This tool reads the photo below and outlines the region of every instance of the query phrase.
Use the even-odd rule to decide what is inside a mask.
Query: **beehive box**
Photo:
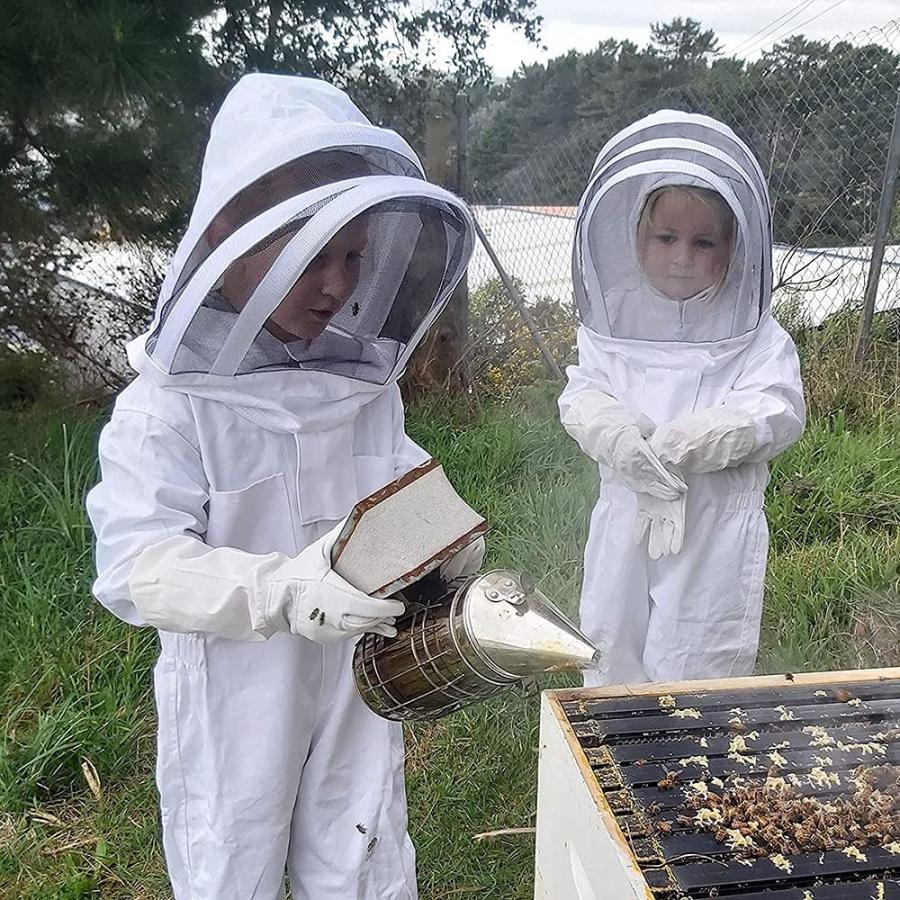
[[[898,900],[900,896],[900,839],[890,839],[900,819],[896,777],[900,767],[900,668],[545,692],[542,699],[536,850],[535,900],[688,900],[711,897],[750,900]],[[863,825],[851,824],[861,808],[876,810]],[[778,836],[782,845],[768,845]]]

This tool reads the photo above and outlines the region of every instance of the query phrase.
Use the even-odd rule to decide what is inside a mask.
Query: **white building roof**
[[[526,300],[547,297],[566,303],[574,302],[571,286],[571,255],[576,207],[475,206],[474,210],[489,242],[508,274],[522,285]],[[773,258],[776,285],[780,285],[773,298],[773,306],[788,302],[798,307],[806,324],[815,326],[849,304],[859,307],[863,298],[872,248],[866,245],[834,248],[798,248],[776,243]],[[900,244],[886,247],[876,307],[878,311],[900,308]],[[496,276],[492,262],[479,242],[469,268],[468,283],[471,290],[476,290]]]

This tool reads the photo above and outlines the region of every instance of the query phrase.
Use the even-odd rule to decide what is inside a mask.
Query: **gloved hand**
[[[673,500],[686,490],[684,482],[661,463],[642,433],[651,431],[653,423],[645,416],[639,425],[638,419],[612,397],[600,391],[587,390],[578,394],[563,417],[563,425],[576,440],[587,455],[613,469],[632,491],[646,493],[661,499]]]
[[[683,544],[685,521],[685,493],[680,494],[675,500],[663,500],[644,493],[637,493],[637,514],[634,533],[635,543],[641,543],[649,532],[648,553],[650,559],[657,560],[664,556],[679,554]]]
[[[371,598],[348,583],[330,568],[331,549],[343,526],[343,522],[292,558],[280,553],[259,554],[229,547],[211,548],[195,536],[180,533],[148,547],[137,558],[127,581],[132,601],[146,623],[165,631],[208,633],[239,640],[261,640],[272,636],[276,631],[289,632],[322,643],[351,638],[367,631],[395,636],[394,618],[405,611],[402,600]]]
[[[741,464],[755,449],[757,440],[757,427],[751,416],[741,410],[721,405],[686,414],[658,426],[650,439],[650,446],[662,463],[673,465],[692,473],[703,473],[716,471]]]
[[[361,592],[335,572],[331,566],[331,550],[344,525],[343,521],[329,532],[282,565],[270,580],[261,618],[277,630],[288,631],[321,643],[327,643],[358,635],[364,632],[374,632],[390,637],[397,636],[394,619],[405,611],[401,600],[373,598]]]
[[[444,581],[448,582],[477,573],[482,565],[486,549],[485,538],[480,534],[474,541],[460,550],[453,556],[440,565],[439,572]]]

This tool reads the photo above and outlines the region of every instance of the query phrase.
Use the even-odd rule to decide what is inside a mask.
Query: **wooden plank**
[[[733,886],[743,888],[786,887],[794,883],[804,884],[820,878],[846,878],[857,880],[869,873],[879,873],[892,880],[900,877],[900,857],[880,848],[866,848],[866,862],[858,862],[839,851],[793,855],[787,860],[791,868],[788,873],[766,857],[754,860],[748,866],[735,862],[699,862],[673,866],[672,870],[680,886],[688,892]]]
[[[830,749],[807,751],[778,751],[787,764],[778,774],[785,778],[792,774],[807,782],[809,772],[816,767],[827,773],[836,773],[847,790],[853,789],[848,777],[861,765],[872,766],[898,763],[897,756],[888,757],[886,747],[883,755],[867,756],[855,751],[845,751]],[[735,758],[719,757],[708,758],[708,765],[694,763],[678,766],[676,760],[676,768],[681,771],[681,779],[695,781],[712,777],[724,779],[732,775],[757,775],[764,778],[773,765],[768,755],[750,751],[745,763]],[[638,786],[655,784],[665,777],[674,767],[670,765],[629,766],[620,768],[618,773],[624,786]]]
[[[744,709],[782,705],[812,705],[843,702],[855,697],[863,700],[893,698],[900,696],[900,679],[872,683],[822,686],[791,686],[741,691],[720,691],[691,694],[629,698],[613,698],[601,700],[582,699],[563,703],[563,707],[573,724],[586,719],[591,722],[612,718],[660,714],[665,700],[673,704],[672,708],[694,708],[702,712],[737,707]]]
[[[736,860],[739,856],[724,844],[717,841],[711,832],[683,832],[657,836],[656,840],[663,851],[663,857],[668,863],[682,856],[693,854],[718,858]],[[863,871],[869,871],[867,863],[856,863],[844,857],[846,863],[851,863],[854,872],[861,866]],[[870,870],[874,873],[882,871],[878,864],[873,863]],[[837,849],[829,852],[843,857],[843,853]],[[862,851],[867,855],[869,850],[878,850],[875,846]],[[898,869],[900,869],[900,858],[894,857]],[[818,860],[818,854],[804,854],[804,856],[815,856]]]
[[[685,783],[683,787],[676,787],[670,790],[661,790],[655,786],[639,787],[621,790],[621,794],[631,794],[632,806],[638,806],[644,813],[652,806],[658,806],[662,810],[670,810],[669,817],[680,810],[687,795],[686,790],[689,785]],[[819,786],[803,784],[795,789],[797,795],[803,797],[815,797],[821,799],[830,799],[838,797],[847,797],[848,793],[844,785],[836,786]],[[752,782],[762,783],[763,778],[748,776],[745,780]],[[712,790],[716,791],[721,790],[712,785]],[[699,781],[705,779],[695,779]]]
[[[728,894],[728,900],[900,900],[900,884],[893,881],[867,881],[851,883],[845,882],[833,885],[818,885],[807,887],[773,891],[732,894]]]
[[[667,694],[706,693],[718,690],[730,691],[768,687],[782,687],[786,685],[829,685],[841,682],[854,683],[874,682],[900,679],[900,667],[827,672],[753,676],[734,678],[665,682],[644,684],[625,684],[591,688],[569,688],[550,691],[561,702],[613,698],[629,696],[634,697],[658,696]]]
[[[691,738],[610,746],[606,748],[619,765],[644,764],[699,755],[718,756],[727,754],[735,735],[731,732],[726,736],[704,738],[705,743],[701,743],[699,739]],[[875,741],[877,735],[884,735],[887,739],[880,740],[886,745],[895,745],[900,739],[900,727],[886,728],[883,723],[861,723],[848,726],[835,732],[844,743],[869,743]],[[784,742],[789,742],[791,749],[807,749],[815,739],[815,735],[799,731],[763,731],[756,740],[747,740],[747,744],[755,752],[770,752]],[[589,751],[594,745],[581,738],[582,745]]]
[[[900,719],[900,697],[894,699],[876,700],[857,706],[846,704],[831,704],[825,707],[803,706],[780,709],[772,708],[750,709],[739,717],[742,732],[769,726],[785,730],[796,730],[808,725],[822,726],[855,721],[884,722],[886,727]],[[701,714],[700,718],[674,716],[670,714],[642,717],[611,719],[604,724],[605,743],[615,744],[619,740],[681,733],[695,738],[709,731],[724,733],[734,730],[736,716],[729,711]]]

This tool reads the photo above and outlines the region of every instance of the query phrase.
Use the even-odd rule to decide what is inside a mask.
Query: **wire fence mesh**
[[[818,327],[840,312],[860,309],[863,300],[900,79],[900,18],[885,25],[830,42],[797,44],[765,54],[759,62],[746,66],[726,59],[712,65],[688,82],[663,89],[639,104],[585,120],[562,140],[535,148],[524,162],[488,184],[474,183],[471,194],[476,216],[501,263],[531,307],[557,306],[558,312],[545,318],[544,332],[564,363],[572,352],[568,337],[574,334],[574,307],[571,284],[571,254],[575,209],[598,150],[615,131],[649,112],[666,108],[708,114],[729,124],[752,147],[768,177],[775,221],[775,312],[791,329]],[[496,269],[480,246],[468,271],[473,298],[472,339],[487,345],[479,356],[483,368],[509,353],[490,335],[480,334],[482,294],[495,294]],[[876,310],[900,310],[900,216],[894,206],[878,288]]]
[[[576,206],[600,146],[619,129],[653,110],[668,108],[709,114],[728,123],[755,151],[768,177],[775,218],[775,312],[794,331],[821,325],[843,310],[858,311],[863,299],[900,78],[900,20],[831,42],[808,42],[771,51],[751,65],[722,59],[678,84],[644,92],[638,101],[611,91],[610,101],[579,104],[580,121],[559,140],[534,145],[520,163],[489,181],[475,179],[467,198],[501,265],[526,304],[547,351],[561,367],[574,358],[576,322],[571,283],[571,250]],[[74,308],[74,295],[89,312],[79,315],[70,341],[76,351],[64,360],[82,377],[104,384],[127,370],[120,339],[147,319],[163,263],[137,247],[118,252],[86,253],[91,265],[66,271],[61,289],[65,306]],[[494,263],[479,243],[469,268],[469,343],[462,358],[476,387],[503,394],[546,375],[548,368],[518,311],[510,304]],[[900,310],[900,203],[894,206],[878,289],[876,310]]]

